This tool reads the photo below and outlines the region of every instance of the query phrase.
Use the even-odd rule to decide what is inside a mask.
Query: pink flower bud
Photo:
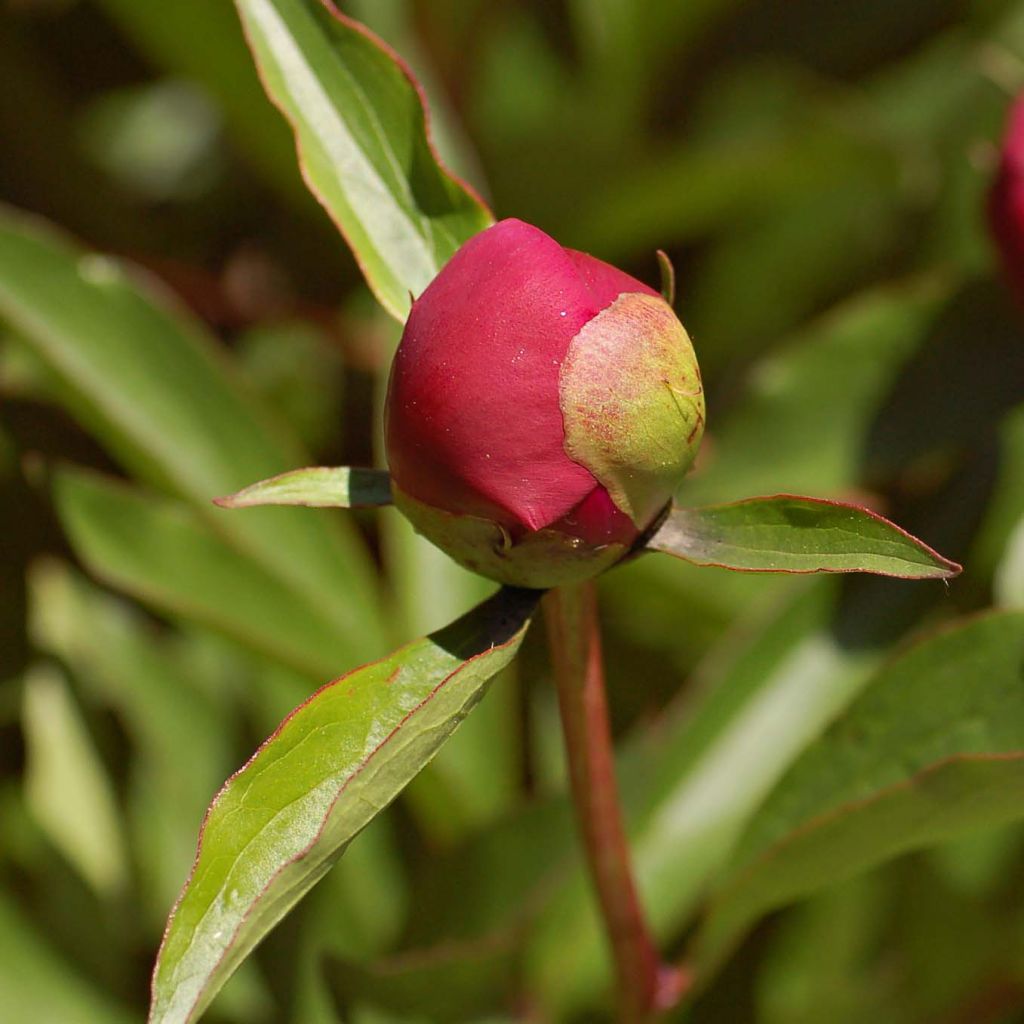
[[[988,215],[990,228],[1001,253],[1004,272],[1011,287],[1020,299],[1024,299],[1024,94],[1012,106],[1001,151],[997,175],[988,196]]]
[[[685,330],[659,293],[621,271],[590,256],[563,248],[540,230],[517,220],[504,220],[465,243],[414,304],[392,367],[387,404],[386,443],[396,503],[418,530],[465,565],[491,578],[521,586],[548,587],[594,575],[620,559],[664,509],[696,454],[704,423],[703,395],[695,355]]]

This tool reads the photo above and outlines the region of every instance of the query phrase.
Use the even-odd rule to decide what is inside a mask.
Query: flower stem
[[[616,970],[621,1024],[640,1024],[678,999],[678,979],[672,969],[662,967],[640,904],[633,876],[614,771],[614,759],[605,689],[595,585],[591,582],[552,590],[543,598],[563,726],[573,801],[591,876],[598,898]]]

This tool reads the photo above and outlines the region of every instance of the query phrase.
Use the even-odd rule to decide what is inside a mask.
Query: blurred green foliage
[[[898,723],[931,700],[936,751],[964,751],[1006,714],[999,750],[1021,752],[1006,705],[985,696],[1024,682],[1008,641],[990,641],[1008,662],[990,671],[976,631],[964,643],[979,659],[914,687],[886,662],[914,640],[982,609],[1024,607],[1024,314],[1005,292],[984,227],[983,203],[1009,98],[1024,85],[1024,4],[1017,0],[649,0],[354,0],[341,6],[389,39],[426,84],[441,152],[505,216],[513,215],[656,283],[659,246],[677,265],[680,313],[696,343],[708,392],[708,440],[681,499],[698,503],[785,490],[865,500],[967,568],[952,586],[748,577],[645,557],[602,580],[608,673],[640,883],[666,949],[679,952],[707,906],[728,905],[728,877],[772,835],[872,785],[855,758],[870,753],[872,709],[889,693]],[[89,1022],[139,1020],[162,923],[190,865],[202,811],[222,782],[290,708],[328,678],[454,618],[489,590],[414,537],[397,515],[284,509],[221,514],[208,499],[299,464],[371,464],[378,455],[381,396],[397,328],[374,307],[352,258],[299,178],[291,134],[263,94],[230,0],[11,0],[0,8],[0,197],[78,238],[72,243],[19,213],[4,214],[0,239],[0,1021]],[[574,843],[542,636],[539,632],[444,751],[230,982],[208,1015],[220,1022],[605,1020],[608,978],[602,942]],[[986,1024],[1024,1019],[1024,842],[1012,823],[895,856],[850,879],[834,879],[760,921],[680,1018],[699,1024],[835,1022]],[[877,743],[900,763],[876,769],[890,780],[915,771],[888,728]],[[812,784],[830,771],[847,787],[822,797]],[[977,708],[957,693],[987,682]],[[989,634],[1019,619],[999,612]]]

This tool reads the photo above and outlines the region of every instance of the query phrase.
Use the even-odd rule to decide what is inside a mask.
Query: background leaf
[[[228,4],[205,5],[202,0],[184,0],[161,17],[154,17],[152,9],[123,0],[102,0],[102,7],[124,32],[134,39],[143,52],[175,73],[199,82],[225,112],[230,130],[253,162],[301,209],[312,205],[295,166],[294,151],[286,126],[276,119],[260,85],[235,14]],[[202,25],[202,33],[195,32],[197,23]]]
[[[84,562],[102,579],[162,610],[209,625],[235,640],[311,676],[329,674],[351,658],[351,647],[336,633],[333,624],[263,569],[227,545],[198,513],[179,503],[142,494],[123,484],[94,474],[68,469],[55,476],[55,495],[68,536]]]
[[[0,1008],[5,1018],[12,1020],[43,1019],[59,1024],[126,1024],[136,1018],[131,1012],[110,999],[77,974],[73,966],[65,961],[36,934],[31,924],[9,904],[4,896],[0,901],[0,993]]]
[[[271,423],[195,321],[155,300],[116,261],[83,252],[26,217],[9,214],[0,221],[0,315],[13,324],[55,375],[73,412],[91,426],[117,456],[144,479],[196,503],[232,544],[321,608],[356,653],[376,654],[382,646],[380,628],[370,611],[375,591],[366,555],[345,524],[320,517],[258,513],[236,517],[209,507],[212,498],[302,463],[301,450]]]
[[[1009,821],[1021,815],[1024,780],[1024,700],[1020,685],[1024,654],[1024,617],[1016,613],[994,613],[929,639],[881,671],[857,702],[794,766],[751,823],[696,941],[696,955],[703,970],[709,970],[749,924],[768,910],[909,849],[945,839],[981,825]]]
[[[175,648],[173,635],[162,635],[138,610],[78,576],[67,566],[55,561],[36,564],[30,582],[32,636],[35,645],[70,668],[89,707],[114,708],[130,734],[134,755],[128,783],[129,831],[135,846],[142,902],[152,914],[153,926],[160,926],[194,855],[194,830],[211,795],[229,769],[232,737],[218,714],[225,698],[185,650]],[[178,756],[186,748],[189,758]]]
[[[118,811],[110,780],[96,753],[64,680],[55,669],[39,666],[25,679],[24,726],[28,747],[25,785],[27,806],[48,835],[95,889],[106,895],[125,889],[127,881],[127,859]]]

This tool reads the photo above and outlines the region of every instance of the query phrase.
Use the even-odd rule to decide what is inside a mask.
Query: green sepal
[[[565,449],[572,459],[587,468],[608,491],[616,505],[640,528],[647,527],[675,492],[695,456],[703,434],[705,411],[702,383],[695,353],[686,331],[664,299],[642,293],[624,293],[578,332],[570,346],[560,372],[560,402],[565,431]]]
[[[481,575],[513,586],[543,589],[574,583],[599,575],[626,555],[628,548],[621,544],[595,546],[551,528],[528,533],[516,542],[500,524],[484,518],[450,513],[417,501],[392,484],[392,491],[395,504],[417,531],[466,568]]]

